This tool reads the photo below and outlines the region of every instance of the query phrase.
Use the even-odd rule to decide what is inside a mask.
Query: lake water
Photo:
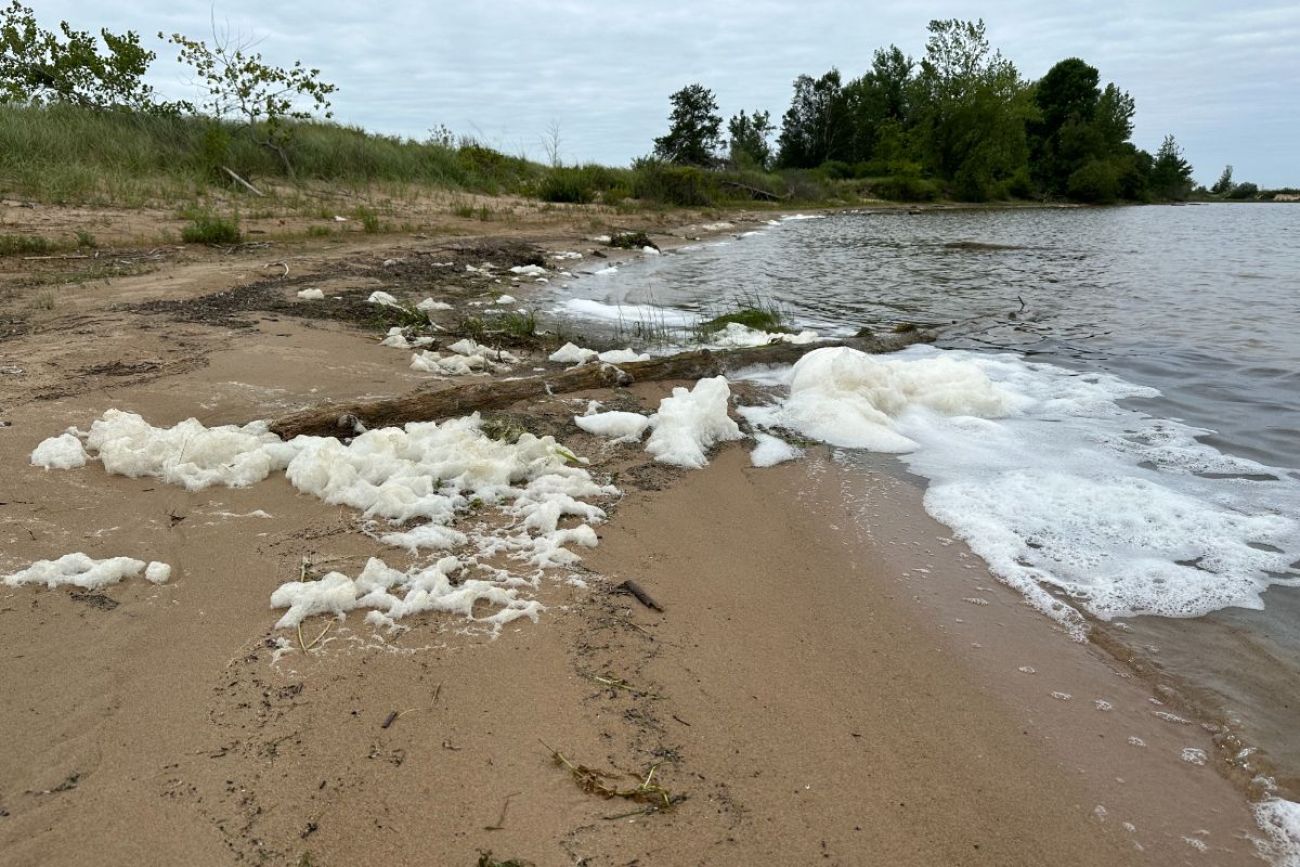
[[[1174,675],[1209,713],[1264,751],[1269,761],[1249,760],[1276,777],[1282,795],[1300,796],[1300,582],[1300,308],[1300,206],[1276,204],[1092,209],[905,211],[841,213],[818,219],[790,220],[581,278],[556,291],[557,305],[574,298],[706,313],[738,297],[777,303],[794,325],[833,334],[849,334],[861,326],[910,322],[939,330],[938,350],[917,350],[975,365],[995,381],[1034,399],[1034,409],[993,428],[954,428],[926,416],[903,427],[919,448],[900,460],[929,484],[926,509],[961,534],[1013,587],[1066,601],[1140,653],[1143,663]]]

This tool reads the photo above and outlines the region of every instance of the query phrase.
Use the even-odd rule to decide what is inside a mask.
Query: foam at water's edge
[[[1224,454],[1197,440],[1207,432],[1128,409],[1120,401],[1156,393],[1105,374],[1085,374],[1008,355],[993,356],[916,346],[886,359],[846,349],[817,350],[804,357],[785,377],[792,393],[775,413],[760,421],[837,445],[898,453],[908,468],[929,481],[924,507],[980,555],[999,578],[1022,592],[1032,604],[1082,634],[1077,606],[1102,619],[1139,614],[1191,617],[1229,606],[1262,607],[1261,593],[1273,583],[1300,584],[1294,566],[1300,554],[1300,485],[1282,471]]]

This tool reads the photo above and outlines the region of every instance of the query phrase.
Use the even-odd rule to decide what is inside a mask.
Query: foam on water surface
[[[754,411],[751,422],[790,429],[834,445],[897,453],[910,470],[929,480],[924,508],[981,556],[997,576],[1023,593],[1031,603],[1077,631],[1083,629],[1076,605],[1103,619],[1144,614],[1192,618],[1226,606],[1262,607],[1261,593],[1273,583],[1300,584],[1294,563],[1300,560],[1300,484],[1287,472],[1221,453],[1198,439],[1209,433],[1123,406],[1125,398],[1152,397],[1156,392],[1102,373],[1083,373],[1018,357],[916,347],[885,357],[866,356],[848,348],[809,352],[786,376],[791,395],[776,409]]]
[[[647,323],[660,324],[671,327],[690,326],[698,320],[698,315],[685,310],[642,304],[609,304],[590,299],[573,298],[565,300],[560,306],[559,312],[581,318],[608,322]]]
[[[1300,867],[1300,804],[1277,798],[1270,798],[1255,805],[1256,820],[1268,838],[1260,848],[1262,854],[1271,859],[1276,867]]]

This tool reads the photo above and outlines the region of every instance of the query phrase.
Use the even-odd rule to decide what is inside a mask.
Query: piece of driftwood
[[[642,588],[636,581],[630,580],[625,580],[615,587],[616,590],[631,595],[648,608],[662,613],[664,610],[661,605]]]
[[[221,166],[223,171],[239,184],[251,192],[260,197],[264,197],[266,195],[250,183],[241,177],[231,169],[225,166]]]
[[[363,428],[376,428],[464,415],[474,412],[502,408],[517,402],[602,387],[625,387],[638,382],[711,377],[750,366],[768,364],[791,364],[810,351],[819,348],[845,346],[871,353],[893,352],[918,342],[930,342],[934,336],[924,331],[860,337],[798,345],[785,343],[733,350],[699,350],[618,365],[588,364],[552,373],[526,377],[484,380],[443,388],[421,388],[393,397],[335,403],[296,411],[273,421],[269,429],[285,441],[301,435],[352,437]]]
[[[722,180],[721,183],[744,190],[759,198],[764,198],[773,201],[782,201],[790,196],[780,196],[771,192],[736,181],[726,180]]]

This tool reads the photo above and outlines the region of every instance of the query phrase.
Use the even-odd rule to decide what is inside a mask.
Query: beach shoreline
[[[544,580],[542,621],[511,623],[498,638],[461,634],[456,617],[433,616],[383,641],[354,613],[311,653],[303,644],[277,657],[267,596],[303,560],[357,564],[376,552],[351,511],[302,496],[278,477],[247,488],[186,492],[152,480],[106,476],[100,468],[45,472],[26,461],[35,443],[114,407],[131,408],[161,426],[192,416],[208,424],[266,418],[313,402],[397,393],[428,381],[352,321],[296,318],[291,309],[300,277],[332,294],[382,288],[385,261],[474,245],[474,236],[423,240],[357,239],[355,248],[304,247],[164,262],[156,270],[68,288],[53,310],[29,307],[42,288],[11,280],[10,306],[23,312],[23,330],[1,343],[5,408],[0,442],[6,568],[80,549],[103,555],[144,551],[175,566],[177,580],[157,587],[131,580],[94,594],[3,587],[0,600],[10,750],[0,764],[0,864],[75,863],[92,849],[107,863],[361,863],[473,863],[481,850],[542,864],[659,863],[1044,863],[1255,863],[1256,828],[1244,796],[1217,772],[1210,732],[1157,716],[1153,693],[1101,654],[1056,632],[923,513],[918,489],[885,473],[850,477],[820,448],[804,462],[753,470],[741,445],[725,446],[701,472],[656,467],[636,446],[608,449],[567,421],[587,400],[650,411],[673,383],[562,396],[511,411],[592,459],[625,490],[578,575],[588,587]],[[585,793],[550,752],[629,778],[654,768],[665,790],[687,798],[668,812],[608,818],[646,805]],[[544,250],[592,248],[592,230],[571,225],[506,232]],[[251,287],[279,299],[188,319],[184,305]],[[748,216],[675,227],[654,237],[665,248],[742,227]],[[514,287],[462,281],[448,297],[461,306]],[[666,609],[659,614],[610,589],[621,580],[638,580]],[[1182,757],[1189,748],[1213,758],[1202,766]],[[162,316],[140,305],[179,301]]]

